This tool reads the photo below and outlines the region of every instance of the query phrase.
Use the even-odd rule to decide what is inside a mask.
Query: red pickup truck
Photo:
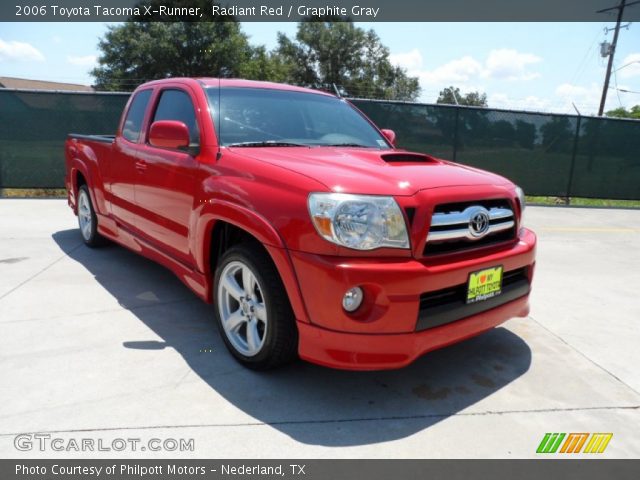
[[[184,78],[154,81],[139,86],[128,101],[115,137],[70,135],[65,145],[67,201],[78,217],[82,239],[91,248],[108,239],[149,257],[170,269],[203,300],[210,303],[225,344],[236,359],[251,369],[268,369],[297,357],[329,367],[366,370],[404,367],[424,353],[479,334],[515,316],[526,316],[535,260],[536,236],[523,226],[524,194],[515,184],[495,174],[395,148],[395,134],[389,130],[380,130],[347,100],[322,92],[279,84],[228,79]]]

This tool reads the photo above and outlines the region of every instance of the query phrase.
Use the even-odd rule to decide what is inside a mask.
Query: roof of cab
[[[330,96],[336,96],[326,92],[287,84],[270,82],[228,78],[221,79],[208,77],[197,77],[193,78],[189,77],[177,77],[151,81],[144,85],[153,85],[178,81],[197,82],[204,87],[215,87],[220,86],[225,87],[248,88],[277,89],[276,90],[294,91],[319,94]]]

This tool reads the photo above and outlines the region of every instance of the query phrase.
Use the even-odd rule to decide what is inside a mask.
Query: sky
[[[605,32],[605,27],[614,28],[612,21],[601,23],[356,23],[359,27],[375,30],[384,45],[389,48],[391,61],[407,69],[410,75],[419,77],[422,90],[420,102],[435,102],[440,90],[451,85],[459,87],[462,93],[476,90],[487,93],[489,107],[538,111],[575,113],[573,103],[584,116],[596,113],[599,105],[607,59],[600,57],[600,42],[613,39],[613,31]],[[85,84],[91,84],[93,80],[89,73],[100,54],[96,44],[107,30],[107,23],[0,23],[0,76],[5,76]],[[607,110],[623,106],[627,108],[640,103],[640,24],[631,24],[628,29],[621,29],[606,107]],[[269,49],[276,46],[278,31],[294,37],[297,23],[268,23],[246,22],[241,25],[252,43],[265,45]]]

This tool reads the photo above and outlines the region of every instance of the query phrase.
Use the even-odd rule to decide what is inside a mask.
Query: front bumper
[[[302,359],[327,367],[351,370],[380,370],[400,368],[408,365],[426,353],[458,342],[482,333],[502,323],[510,318],[526,316],[529,312],[528,295],[516,300],[474,316],[432,329],[404,334],[358,334],[332,331],[316,327],[306,323],[298,322],[299,334],[299,354]]]
[[[470,272],[502,264],[505,272],[520,270],[526,272],[528,288],[534,271],[536,236],[530,231],[523,228],[517,241],[510,247],[481,254],[440,261],[408,259],[385,259],[329,257],[298,252],[290,252],[310,322],[298,322],[299,334],[299,353],[302,358],[312,362],[336,368],[368,370],[397,368],[407,365],[426,352],[463,340],[483,332],[513,317],[527,315],[529,311],[529,289],[521,290],[519,295],[504,297],[504,302],[494,302],[488,310],[476,309],[466,310],[462,317],[449,310],[449,321],[429,324],[429,313],[420,307],[425,293],[457,288],[466,283]],[[342,298],[346,290],[357,285],[365,290],[365,302],[355,314],[347,314],[341,307]]]

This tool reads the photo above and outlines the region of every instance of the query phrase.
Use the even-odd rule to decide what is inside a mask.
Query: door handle
[[[139,160],[135,162],[135,167],[139,172],[143,172],[146,171],[147,167],[147,163],[141,160]]]

